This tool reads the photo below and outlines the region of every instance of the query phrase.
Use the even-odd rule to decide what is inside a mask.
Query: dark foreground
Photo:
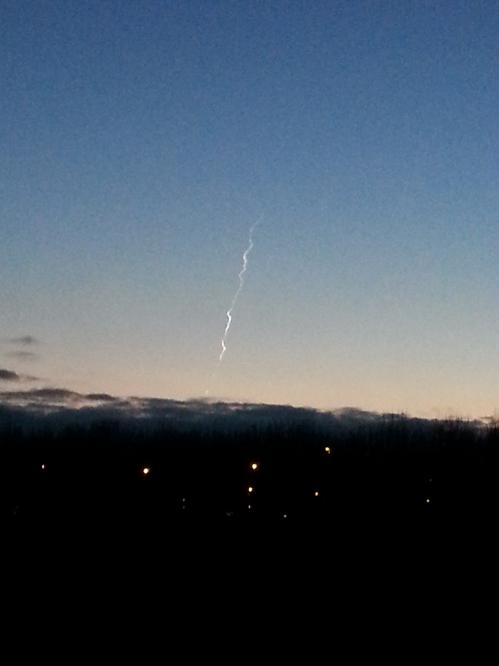
[[[438,596],[450,607],[467,591],[489,595],[497,561],[496,529],[499,486],[497,482],[499,429],[458,422],[423,423],[391,418],[328,429],[308,426],[181,429],[108,423],[22,430],[14,426],[1,431],[1,527],[4,589],[11,588],[10,615],[22,618],[36,601],[35,623],[54,606],[62,618],[72,609],[103,615],[104,626],[109,627],[109,610],[133,609],[134,618],[146,612],[158,619],[167,608],[181,624],[199,608],[202,623],[212,622],[223,632],[216,613],[237,624],[245,607],[255,604],[259,613],[245,629],[252,634],[255,619],[266,612],[272,621],[293,607],[306,615],[320,609],[324,619],[335,609],[345,620],[366,612],[370,622],[380,614],[381,603],[387,600],[396,616],[402,608],[421,609],[424,622],[430,612],[439,616]]]
[[[484,525],[495,521],[499,492],[497,480],[499,442],[498,429],[451,421],[415,426],[409,421],[391,419],[360,427],[349,427],[333,435],[306,430],[250,429],[238,432],[182,433],[160,429],[152,432],[126,428],[110,423],[68,427],[55,432],[44,430],[24,433],[12,428],[2,433],[1,519],[4,528],[22,536],[32,532],[106,534],[112,531],[149,538],[165,538],[177,531],[192,533],[210,526],[219,530],[256,530],[267,527],[278,530],[313,529],[318,535],[332,537],[344,530],[371,531],[440,530],[452,525]]]

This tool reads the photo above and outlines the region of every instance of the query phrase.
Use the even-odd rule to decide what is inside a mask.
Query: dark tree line
[[[497,481],[499,434],[497,424],[486,425],[461,421],[426,421],[391,415],[346,417],[301,413],[290,418],[283,416],[242,419],[228,415],[186,422],[139,419],[109,419],[63,423],[41,417],[25,422],[10,418],[0,419],[1,481],[1,515],[4,525],[19,531],[43,528],[60,530],[121,528],[140,531],[149,526],[166,530],[206,524],[260,524],[315,525],[324,530],[338,529],[341,525],[379,526],[447,524],[451,521],[486,522],[494,517],[498,498]]]

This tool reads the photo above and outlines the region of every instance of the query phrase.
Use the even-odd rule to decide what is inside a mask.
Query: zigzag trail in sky
[[[244,276],[247,270],[248,264],[248,258],[254,246],[253,239],[253,235],[255,228],[262,222],[260,217],[251,227],[249,231],[249,241],[248,246],[244,252],[242,258],[243,263],[242,268],[238,275],[239,281],[239,285],[235,293],[230,306],[226,314],[227,320],[224,332],[221,341],[221,351],[219,357],[219,362],[222,362],[225,353],[227,349],[227,339],[232,322],[232,313],[237,303],[240,294],[244,286]]]

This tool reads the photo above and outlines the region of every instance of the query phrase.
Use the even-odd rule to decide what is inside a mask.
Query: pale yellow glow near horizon
[[[499,375],[491,370],[485,378],[472,377],[465,382],[456,369],[448,367],[437,373],[434,367],[428,368],[409,364],[403,367],[392,368],[392,375],[387,376],[388,370],[370,367],[362,368],[347,368],[341,364],[320,370],[305,380],[291,367],[287,369],[270,367],[261,370],[248,377],[248,367],[227,363],[210,396],[213,401],[284,405],[329,411],[350,407],[371,412],[405,414],[411,417],[446,419],[456,417],[467,419],[491,417],[499,415]],[[153,356],[155,363],[145,361],[140,374],[132,373],[121,363],[121,357],[110,359],[103,356],[100,365],[92,366],[96,359],[90,358],[78,364],[87,369],[70,374],[61,362],[40,366],[40,373],[51,378],[51,385],[85,394],[92,393],[105,393],[125,399],[130,396],[188,401],[202,398],[203,379],[210,370],[197,367],[162,367]]]

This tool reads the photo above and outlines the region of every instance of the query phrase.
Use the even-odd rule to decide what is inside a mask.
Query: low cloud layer
[[[43,423],[57,428],[69,425],[89,425],[106,421],[132,425],[144,429],[169,428],[178,432],[197,431],[202,437],[220,433],[227,435],[235,435],[240,432],[256,433],[260,431],[285,433],[293,431],[327,438],[331,435],[385,425],[421,430],[426,430],[432,421],[407,417],[399,414],[383,414],[351,408],[323,411],[309,408],[252,403],[218,402],[201,399],[184,401],[159,398],[135,397],[118,397],[105,393],[82,393],[58,387],[47,387],[24,390],[0,390],[0,423],[16,424],[31,428]]]
[[[307,420],[321,418],[324,413],[312,409],[278,405],[208,401],[203,399],[184,401],[158,398],[132,397],[121,398],[104,393],[90,393],[86,394],[62,388],[51,387],[22,390],[0,391],[0,407],[20,409],[27,414],[45,415],[70,414],[77,420],[93,418],[130,418],[144,420],[173,420],[190,422],[230,418],[243,420],[250,416],[252,420],[264,421],[268,419],[286,421]],[[342,418],[349,418],[345,413]]]

